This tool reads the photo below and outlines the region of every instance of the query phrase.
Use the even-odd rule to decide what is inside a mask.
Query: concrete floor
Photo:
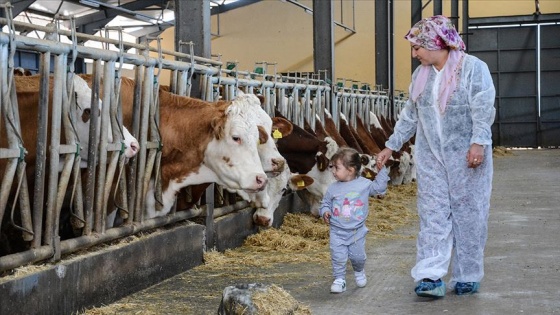
[[[350,290],[340,296],[318,291],[315,299],[301,300],[310,304],[314,314],[515,314],[545,314],[560,314],[560,150],[544,150],[514,151],[514,155],[495,158],[493,189],[489,222],[489,235],[485,256],[485,276],[479,293],[472,296],[458,296],[449,290],[446,298],[435,300],[417,297],[413,291],[414,285],[408,271],[414,265],[415,240],[393,240],[378,248],[369,248],[370,263],[368,273],[369,285],[363,289],[354,289],[353,279],[348,279]],[[411,233],[417,233],[416,225],[405,228]]]
[[[414,284],[410,275],[410,269],[415,262],[415,237],[405,237],[368,243],[368,261],[366,265],[368,285],[361,289],[356,288],[351,270],[347,276],[348,290],[342,294],[330,294],[330,269],[314,264],[284,265],[273,272],[280,274],[292,272],[297,269],[300,273],[299,277],[277,281],[299,301],[309,306],[313,314],[467,314],[543,314],[560,313],[560,181],[560,149],[516,151],[511,155],[495,158],[495,171],[485,264],[486,274],[479,293],[471,296],[457,296],[449,289],[446,298],[435,300],[417,297],[413,292]],[[216,314],[220,297],[213,297],[205,304],[195,304],[206,298],[197,294],[203,287],[219,293],[226,286],[210,274],[194,274],[190,270],[153,287],[126,298],[119,302],[140,306],[128,312],[119,313],[142,314],[142,305],[149,304],[154,295],[165,296],[166,307],[159,309],[158,314]],[[236,274],[238,282],[264,281],[270,274],[270,270],[264,271],[253,269],[249,272]],[[416,222],[401,229],[398,234],[416,236],[418,227]]]

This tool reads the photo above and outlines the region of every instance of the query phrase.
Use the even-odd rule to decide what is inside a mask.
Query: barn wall
[[[261,2],[220,14],[220,36],[212,38],[212,54],[222,54],[222,61],[239,61],[239,70],[253,70],[257,61],[278,62],[278,72],[295,71],[313,71],[313,63],[312,16],[293,4],[281,1],[265,0]],[[354,1],[356,34],[350,34],[339,27],[335,27],[335,76],[367,83],[375,84],[375,53],[374,44],[375,38],[374,19],[375,1]],[[396,62],[395,77],[397,90],[407,90],[410,79],[410,46],[403,38],[410,26],[410,1],[394,1],[395,23],[395,56]],[[469,5],[470,17],[522,15],[535,13],[535,0],[494,0],[476,1],[470,0]],[[560,0],[539,0],[541,13],[560,13]],[[352,27],[352,1],[342,1],[343,21],[345,25]],[[162,34],[163,44],[167,49],[173,49],[174,29],[168,29]],[[335,20],[341,22],[341,1],[335,0]],[[443,0],[443,14],[450,15],[451,0]],[[423,17],[432,15],[434,3],[430,3],[423,11]],[[218,33],[217,16],[212,16],[212,33]],[[298,1],[308,7],[312,7],[311,1]]]
[[[190,223],[142,238],[125,246],[114,246],[87,254],[81,255],[77,258],[64,260],[42,271],[0,283],[0,295],[2,299],[0,306],[0,314],[75,314],[86,307],[111,303],[127,295],[145,288],[202,263],[204,226]]]

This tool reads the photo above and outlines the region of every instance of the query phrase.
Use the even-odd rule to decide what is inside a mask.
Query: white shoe
[[[345,291],[346,291],[346,284],[345,280],[341,278],[338,278],[334,280],[331,286],[331,293],[341,293]]]
[[[367,279],[366,277],[365,270],[360,271],[362,272],[354,272],[355,276],[356,285],[361,288],[365,287],[367,283]]]

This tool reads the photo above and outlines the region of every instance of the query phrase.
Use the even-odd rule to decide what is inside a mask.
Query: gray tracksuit
[[[323,198],[319,209],[321,218],[326,211],[331,211],[330,228],[330,246],[334,278],[345,278],[347,259],[351,261],[354,271],[362,271],[366,260],[365,245],[365,237],[368,231],[365,222],[369,212],[369,197],[386,193],[388,178],[388,171],[385,167],[377,174],[376,179],[372,181],[363,177],[359,177],[351,181],[345,182],[337,181],[329,186]]]

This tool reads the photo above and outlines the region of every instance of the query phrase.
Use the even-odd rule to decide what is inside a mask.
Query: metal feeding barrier
[[[144,43],[123,42],[120,28],[105,28],[105,37],[76,33],[73,18],[57,17],[70,20],[70,30],[60,29],[58,20],[49,27],[14,21],[9,4],[2,4],[6,18],[1,18],[0,23],[8,26],[8,33],[0,32],[0,86],[2,90],[0,133],[0,168],[3,172],[0,190],[0,231],[16,244],[0,251],[0,272],[41,261],[57,262],[65,255],[93,246],[166,225],[198,217],[205,218],[207,226],[217,217],[248,207],[248,203],[212,184],[200,200],[190,200],[191,206],[185,209],[175,208],[165,217],[145,218],[143,211],[149,186],[154,185],[156,207],[161,206],[161,181],[160,166],[163,143],[159,132],[159,96],[161,74],[170,73],[170,92],[189,97],[194,79],[199,77],[202,99],[208,101],[231,100],[241,93],[258,93],[264,96],[264,109],[271,117],[279,113],[301,127],[307,122],[314,130],[316,119],[322,123],[327,109],[337,124],[341,112],[354,124],[357,116],[369,123],[369,114],[388,115],[390,105],[387,92],[364,85],[360,88],[337,86],[317,77],[292,73],[285,75],[277,73],[277,63],[258,62],[254,71],[239,71],[235,62],[226,63],[194,56],[192,43],[179,43],[188,48],[188,53],[163,50],[159,38],[155,38],[156,48]],[[22,138],[22,126],[14,76],[14,53],[19,50],[34,52],[40,55],[38,75],[40,84],[36,136],[36,147],[31,148]],[[86,138],[77,131],[82,107],[77,102],[74,91],[75,63],[78,58],[92,59],[91,87],[92,95],[90,122]],[[123,65],[134,66],[134,83],[131,134],[135,136],[140,144],[139,152],[125,164],[123,134],[122,92]],[[44,40],[15,34],[18,29],[45,32]],[[113,218],[108,217],[108,207],[117,209],[121,224],[113,224]],[[94,40],[102,44],[103,49],[88,47],[76,43]],[[27,152],[34,152],[33,165],[26,165]],[[61,231],[67,225],[71,226],[72,236],[62,235]],[[118,40],[108,38],[109,32],[117,32]],[[61,36],[70,38],[71,43],[62,43]],[[118,50],[110,50],[108,45],[114,45]],[[99,98],[103,107],[96,106]],[[133,47],[136,53],[128,52]]]

